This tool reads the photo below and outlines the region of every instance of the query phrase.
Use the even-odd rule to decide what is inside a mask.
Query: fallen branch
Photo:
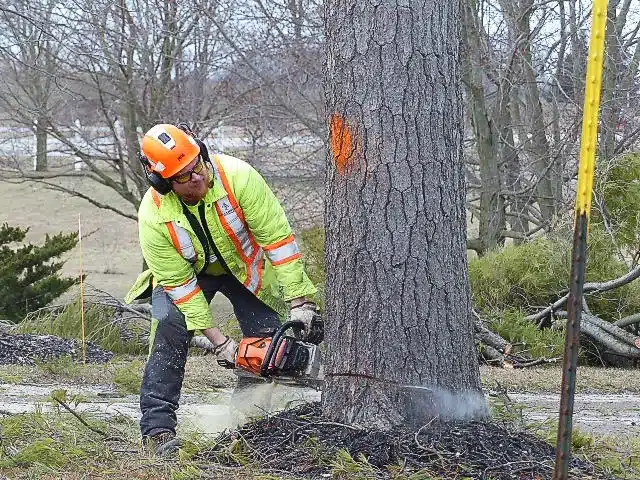
[[[604,282],[595,282],[585,283],[583,287],[583,293],[596,293],[603,292],[617,288],[631,282],[640,276],[640,265],[626,274],[616,279]],[[548,307],[535,314],[525,317],[526,320],[533,322],[537,322],[549,314],[554,312],[562,307],[567,301],[569,296],[569,292]]]
[[[108,437],[108,433],[102,430],[92,426],[87,422],[76,412],[63,401],[56,397],[53,397],[53,401],[54,400],[70,413],[77,419],[86,427],[90,430],[105,437]]]
[[[604,330],[622,342],[627,343],[631,345],[635,345],[635,343],[640,337],[637,337],[623,329],[592,314],[588,314],[583,312],[582,318],[597,325]]]
[[[506,352],[510,345],[507,341],[497,334],[488,329],[485,325],[484,322],[475,310],[472,310],[475,337],[484,344],[491,347],[502,354]]]
[[[640,323],[640,313],[636,313],[636,314],[631,315],[618,320],[615,322],[613,322],[613,324],[621,328],[629,326],[635,324]]]
[[[555,363],[560,359],[556,358],[551,359],[543,358],[533,359],[524,357],[523,355],[511,353],[514,346],[499,335],[487,328],[484,324],[485,323],[474,309],[472,310],[473,320],[475,335],[475,340],[481,344],[481,352],[484,359],[488,364],[504,367],[517,368],[524,368],[531,367],[543,364]]]
[[[539,358],[526,363],[514,364],[514,368],[518,369],[531,367],[546,364],[556,363],[560,360],[561,360],[560,356],[555,358],[548,359],[544,358]]]
[[[103,436],[105,441],[125,441],[128,443],[133,443],[126,439],[126,434],[114,428],[122,437],[117,437],[110,435],[106,432],[101,429],[92,426],[87,422],[74,410],[62,400],[54,396],[53,399],[67,411],[70,413],[83,425],[91,431],[100,435]]]
[[[582,315],[581,330],[583,333],[610,350],[617,355],[624,356],[631,358],[640,358],[640,349],[635,346],[634,342],[637,338],[620,328],[597,317],[583,313]],[[567,318],[567,311],[560,311],[555,314],[560,318]]]
[[[496,365],[502,367],[504,367],[505,360],[505,356],[500,352],[494,348],[488,345],[482,345],[481,353],[483,357],[486,362],[492,365]]]

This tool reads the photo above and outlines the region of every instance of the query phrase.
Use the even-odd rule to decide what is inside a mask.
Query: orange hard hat
[[[151,170],[156,172],[166,179],[176,174],[196,158],[200,153],[200,148],[193,137],[176,126],[169,124],[158,124],[151,128],[143,137],[141,146],[142,152],[147,158],[151,165]]]

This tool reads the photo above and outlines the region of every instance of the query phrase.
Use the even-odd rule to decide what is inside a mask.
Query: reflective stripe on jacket
[[[285,301],[302,296],[312,295],[317,291],[304,271],[300,252],[282,206],[259,173],[244,161],[225,155],[213,155],[214,173],[213,183],[204,199],[206,221],[216,247],[232,274],[265,303],[283,315],[286,313]],[[183,212],[181,203],[174,192],[161,196],[151,188],[142,199],[138,214],[140,244],[149,269],[141,274],[125,299],[130,303],[148,288],[150,279],[161,285],[186,317],[188,330],[208,328],[213,325],[211,312],[195,276],[204,266],[204,249]],[[216,261],[212,251],[210,262]]]

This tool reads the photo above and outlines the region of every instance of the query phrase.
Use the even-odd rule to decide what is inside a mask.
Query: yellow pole
[[[568,476],[568,466],[571,454],[572,419],[574,403],[581,316],[587,251],[586,245],[594,179],[603,66],[608,0],[594,0],[591,36],[585,86],[586,86],[583,117],[580,158],[576,199],[576,205],[569,299],[567,304],[568,316],[565,335],[565,344],[555,467],[553,480],[566,480]]]
[[[85,328],[84,305],[84,290],[83,267],[83,259],[82,238],[81,219],[79,213],[78,218],[78,236],[79,240],[80,260],[80,293],[81,315],[82,337],[82,355],[83,363],[86,363],[86,345]]]
[[[595,159],[597,146],[599,115],[603,69],[603,64],[605,52],[605,38],[607,15],[608,0],[594,0],[592,27],[585,85],[585,94],[582,129],[580,158],[576,204],[576,215],[585,214],[589,216],[591,207],[595,168]]]

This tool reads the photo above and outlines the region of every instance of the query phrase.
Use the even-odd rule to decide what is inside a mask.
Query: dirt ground
[[[110,466],[111,477],[97,475],[90,478],[265,478],[298,478],[285,475],[250,474],[247,470],[218,466],[211,472],[221,476],[174,476],[157,471],[164,464],[147,459],[139,453],[137,423],[140,415],[137,392],[145,358],[121,357],[105,365],[43,364],[32,366],[0,365],[0,419],[28,419],[32,417],[15,414],[33,414],[35,419],[62,420],[59,407],[51,400],[57,392],[62,392],[77,414],[88,419],[104,419],[120,428],[126,426],[131,443],[117,450],[131,453],[130,465]],[[316,390],[279,385],[261,385],[239,397],[233,395],[234,373],[217,366],[210,356],[191,356],[188,361],[178,417],[178,433],[185,438],[196,438],[206,446],[223,430],[240,426],[253,416],[269,417],[270,413],[305,402],[320,400],[321,393]],[[625,453],[640,437],[640,373],[585,367],[578,372],[578,390],[574,412],[574,431],[578,439],[591,445],[602,445],[622,451],[624,459],[637,458],[635,450]],[[494,419],[517,423],[553,443],[559,403],[558,386],[561,370],[556,366],[524,370],[509,370],[482,366],[481,377]],[[88,478],[81,476],[33,476],[32,469],[25,469],[11,478]],[[147,474],[127,477],[126,473],[132,464]],[[82,429],[82,425],[67,417],[66,421]],[[370,478],[360,476],[334,478]],[[118,471],[125,476],[113,476]],[[627,475],[620,478],[638,478]]]
[[[82,253],[79,245],[67,254],[63,271],[65,275],[78,276],[82,267],[87,279],[87,285],[111,295],[121,300],[134,282],[142,268],[142,256],[138,241],[137,222],[121,215],[92,205],[85,200],[48,189],[43,186],[30,183],[12,184],[0,181],[0,201],[3,207],[0,211],[0,223],[7,223],[13,226],[29,227],[27,241],[36,244],[41,244],[47,234],[77,232],[80,220],[83,234]],[[109,203],[127,213],[136,213],[130,203],[114,196],[113,190],[82,180],[64,180],[63,185],[78,187],[82,192],[91,189],[93,198],[100,202]],[[215,318],[225,321],[231,313],[231,305],[219,294],[212,305]],[[63,303],[77,294],[77,288],[71,290],[57,302]]]
[[[124,370],[141,376],[144,358],[115,360],[105,365],[55,366],[51,367],[6,365],[0,366],[0,391],[4,400],[0,401],[0,410],[15,412],[29,411],[37,404],[45,402],[53,390],[68,389],[89,399],[85,408],[100,413],[113,413],[114,409],[133,418],[138,416],[138,401],[135,387],[124,393],[118,384]],[[615,369],[584,367],[579,370],[575,406],[575,425],[582,430],[599,435],[610,434],[640,437],[640,372]],[[490,403],[508,411],[525,423],[552,422],[557,420],[559,404],[559,386],[562,373],[559,365],[521,370],[511,370],[492,367],[481,367],[481,376],[486,396]],[[191,356],[187,364],[184,386],[183,406],[178,414],[201,432],[213,433],[239,419],[230,418],[229,407],[240,400],[231,396],[235,380],[233,372],[219,367],[209,356]],[[259,389],[241,400],[243,408],[277,409],[293,402],[320,400],[320,390],[278,386]]]
[[[34,184],[10,184],[2,182],[0,186],[0,200],[3,206],[0,212],[0,223],[31,228],[26,239],[35,244],[41,244],[46,234],[77,231],[80,218],[84,239],[82,245],[82,262],[88,283],[117,297],[122,298],[139,273],[142,263],[142,259],[138,243],[136,222],[107,210],[101,210],[80,198],[73,198],[61,192],[56,192]],[[114,202],[116,206],[130,213],[134,213],[133,207],[123,200],[114,199],[113,190],[91,186],[94,196],[101,202]],[[63,271],[69,275],[78,275],[81,266],[80,249],[78,245],[69,255]]]

